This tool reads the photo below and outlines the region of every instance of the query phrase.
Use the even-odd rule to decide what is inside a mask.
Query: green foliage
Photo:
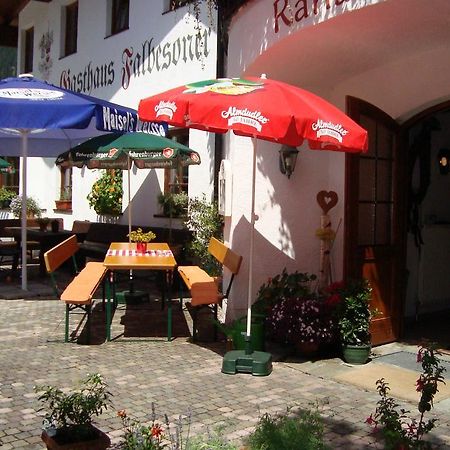
[[[223,428],[219,427],[212,432],[208,431],[205,435],[193,437],[189,442],[185,450],[238,450],[237,446],[227,440],[223,435]]]
[[[184,225],[193,232],[193,238],[191,242],[187,244],[187,253],[194,258],[197,264],[212,276],[219,276],[222,272],[222,267],[213,256],[209,254],[208,249],[209,242],[212,236],[222,241],[223,237],[223,220],[221,215],[219,214],[217,202],[208,202],[204,193],[202,198],[194,198],[189,200],[188,215]]]
[[[31,197],[27,197],[26,202],[26,206],[27,216],[32,215],[37,218],[41,217],[41,209],[38,203],[35,199]],[[22,214],[22,196],[16,195],[11,201],[10,205],[10,209],[14,217],[21,218]]]
[[[370,331],[370,320],[377,312],[370,308],[371,292],[372,291],[369,282],[365,279],[360,280],[353,280],[346,283],[342,282],[334,283],[327,288],[327,292],[330,297],[330,301],[336,305],[338,327],[341,343],[349,345],[370,344],[371,340]]]
[[[97,214],[107,214],[118,215],[122,213],[122,204],[123,190],[122,179],[123,179],[121,170],[111,170],[105,170],[99,179],[93,184],[91,192],[88,194],[87,198],[90,207],[94,209]]]
[[[392,450],[401,448],[416,449],[431,449],[431,444],[422,440],[423,436],[434,428],[437,419],[430,419],[425,422],[424,415],[432,409],[434,396],[438,391],[438,383],[444,383],[443,373],[446,369],[442,366],[438,355],[440,355],[434,344],[420,347],[417,356],[417,361],[422,363],[422,372],[416,383],[416,390],[422,394],[418,403],[419,420],[407,416],[411,412],[401,408],[392,397],[388,396],[390,387],[383,377],[376,382],[378,392],[381,398],[377,403],[376,411],[366,419],[366,423],[380,431],[385,443],[385,449]]]
[[[168,217],[184,217],[187,211],[189,198],[186,192],[182,192],[178,193],[160,193],[158,197],[158,202],[161,206],[163,210],[164,215]]]
[[[4,187],[0,187],[0,202],[6,201],[10,201],[17,195],[14,191]]]
[[[62,435],[67,434],[73,434],[77,426],[81,436],[88,430],[94,415],[99,416],[108,406],[112,395],[108,390],[108,386],[100,374],[88,374],[87,377],[80,382],[80,387],[68,393],[63,392],[61,389],[51,386],[38,386],[34,388],[37,393],[42,392],[37,399],[46,404],[47,410],[44,421],[46,428],[56,428],[58,434]]]
[[[297,271],[289,274],[285,268],[282,273],[268,279],[267,283],[263,284],[260,288],[257,294],[257,299],[253,307],[253,311],[263,313],[267,313],[275,304],[280,303],[283,299],[292,298],[290,297],[306,298],[311,297],[311,283],[317,278],[315,274],[301,273]]]
[[[261,417],[255,429],[247,439],[246,444],[250,450],[323,450],[329,448],[323,443],[324,433],[323,422],[321,416],[316,410],[311,411],[303,410],[296,415],[274,417],[267,413]]]
[[[125,410],[118,411],[117,414],[121,419],[124,427],[124,438],[120,448],[127,450],[160,450],[164,449],[171,450],[238,450],[237,447],[227,441],[223,434],[223,428],[217,428],[215,431],[194,437],[190,437],[191,414],[184,416],[180,416],[172,424],[165,413],[158,422],[154,403],[151,404],[151,415],[150,422],[146,424],[141,423],[140,421],[129,417]]]

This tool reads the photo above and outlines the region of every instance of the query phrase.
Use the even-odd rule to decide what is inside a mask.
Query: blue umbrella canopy
[[[152,132],[164,135],[168,125],[151,124],[142,128],[135,110],[80,93],[61,88],[37,79],[30,75],[23,75],[16,78],[7,78],[0,81],[0,155],[13,156],[21,156],[23,159],[21,167],[22,196],[26,198],[27,156],[47,157],[56,156],[88,138],[107,132],[117,132],[121,133],[143,129]],[[23,202],[22,221],[22,261],[26,261],[26,202]],[[22,288],[27,290],[27,277],[26,264],[22,264]]]

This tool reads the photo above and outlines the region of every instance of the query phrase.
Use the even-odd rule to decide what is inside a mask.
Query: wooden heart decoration
[[[320,191],[317,195],[317,201],[323,212],[323,214],[327,214],[329,211],[331,209],[337,204],[338,200],[338,196],[336,192],[332,191]]]

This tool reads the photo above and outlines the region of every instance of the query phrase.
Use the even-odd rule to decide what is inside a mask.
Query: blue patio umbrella
[[[26,198],[27,156],[55,157],[62,152],[87,139],[108,132],[144,131],[165,135],[167,125],[154,124],[144,125],[139,121],[135,110],[83,94],[61,88],[27,75],[0,80],[0,156],[22,156],[21,175],[22,196]],[[26,261],[26,202],[22,201],[22,261]],[[22,264],[22,289],[27,289],[27,277],[26,264]]]

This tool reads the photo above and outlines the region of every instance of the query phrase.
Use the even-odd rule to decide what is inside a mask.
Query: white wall
[[[278,79],[311,90],[345,111],[345,96],[351,95],[373,103],[400,122],[431,105],[437,104],[450,97],[447,76],[450,70],[448,30],[442,15],[449,7],[449,2],[436,0],[436,8],[425,8],[421,0],[355,0],[320,2],[317,14],[313,10],[313,0],[302,2],[290,2],[292,17],[290,25],[275,17],[274,10],[282,8],[285,2],[252,2],[242,7],[231,23],[227,76],[238,76],[267,74],[268,78]],[[337,191],[340,203],[329,213],[335,230],[344,215],[345,155],[336,153],[305,151],[299,154],[296,171],[290,180],[279,173],[277,157],[278,145],[258,142],[257,193],[258,222],[256,239],[253,300],[260,285],[283,268],[318,273],[320,244],[314,234],[320,223],[320,210],[316,202],[316,195],[320,190]],[[244,256],[243,267],[235,282],[230,303],[230,316],[244,314],[247,298],[248,250],[250,195],[248,180],[250,169],[251,141],[230,137],[233,162],[233,217],[227,223],[227,238]],[[344,227],[341,223],[332,252],[332,264],[335,281],[342,276]],[[274,31],[278,20],[279,30]]]
[[[49,3],[30,2],[19,16],[19,29],[34,27],[35,44],[34,51],[34,75],[38,78],[47,78],[49,82],[59,85],[68,78],[67,74],[86,80],[85,73],[106,67],[108,84],[88,88],[88,84],[62,84],[67,87],[126,106],[137,109],[140,99],[181,84],[215,77],[216,65],[216,24],[214,16],[210,21],[206,7],[202,12],[199,31],[202,37],[196,46],[197,23],[186,7],[173,12],[163,14],[164,0],[153,1],[137,0],[130,2],[129,29],[113,36],[106,37],[106,22],[107,0],[79,0],[79,24],[77,53],[60,59],[60,9],[69,2],[65,0],[55,0]],[[133,171],[131,182],[132,197],[135,201],[133,209],[133,222],[137,224],[153,224],[164,227],[168,219],[154,217],[159,211],[157,196],[162,189],[163,169]],[[39,199],[48,216],[59,215],[52,210],[59,193],[59,174],[51,161],[39,162],[37,157],[29,160],[29,193]],[[73,214],[64,214],[65,227],[69,229],[74,219],[98,220],[96,213],[90,209],[86,197],[93,183],[99,176],[98,171],[74,168],[73,189]],[[195,179],[190,189],[194,193],[211,192],[212,180],[211,144],[207,134],[192,132],[191,146],[201,154],[202,166],[190,169]],[[41,37],[48,32],[54,33],[50,53],[51,68],[48,72],[40,71],[41,55],[39,44]],[[124,173],[124,187],[123,216],[119,221],[127,223],[128,191],[126,177]],[[155,51],[142,58],[146,41]],[[180,57],[174,58],[174,47],[177,55],[180,49]],[[128,71],[134,72],[129,78]],[[48,183],[42,184],[44,178]]]

